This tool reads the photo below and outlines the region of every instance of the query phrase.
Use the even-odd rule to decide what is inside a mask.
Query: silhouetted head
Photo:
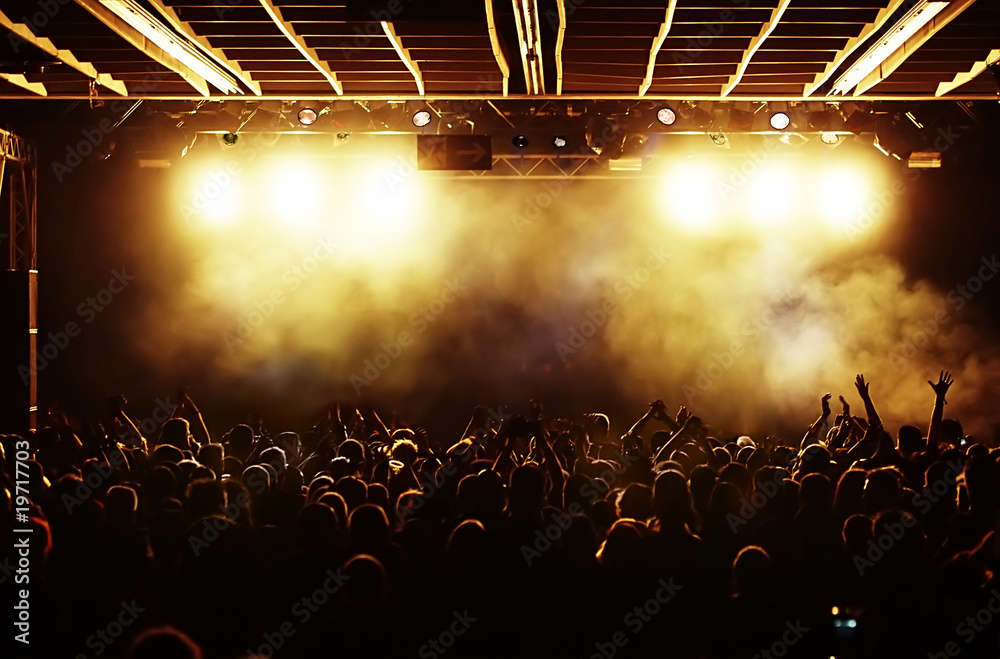
[[[105,500],[105,515],[108,523],[117,526],[131,526],[135,523],[135,519],[138,503],[138,499],[136,491],[132,487],[115,485],[108,490]]]
[[[532,464],[516,468],[511,475],[509,498],[511,512],[515,515],[533,515],[540,511],[544,504],[545,496],[545,474],[537,467]]]
[[[130,644],[126,654],[126,659],[202,659],[203,655],[201,648],[189,637],[182,632],[170,626],[162,626],[146,630],[137,635]]]
[[[662,528],[675,527],[684,524],[693,518],[690,494],[685,476],[677,471],[669,470],[658,475],[654,484],[653,497],[655,513],[659,520]]]
[[[178,448],[182,450],[191,450],[190,428],[188,420],[180,418],[173,418],[168,420],[163,424],[161,433],[160,444],[167,444]]]

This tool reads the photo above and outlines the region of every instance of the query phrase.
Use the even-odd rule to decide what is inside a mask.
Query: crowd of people
[[[838,415],[822,395],[817,418],[804,421],[802,437],[715,437],[703,419],[655,400],[624,434],[601,412],[574,419],[549,418],[536,400],[523,415],[478,406],[460,438],[436,437],[421,428],[387,426],[372,408],[333,405],[318,422],[298,432],[270,433],[259,419],[214,436],[194,401],[184,393],[171,418],[145,437],[119,397],[110,400],[106,419],[86,424],[53,411],[30,439],[31,608],[31,655],[57,658],[218,659],[353,657],[856,657],[998,657],[1000,646],[1000,450],[965,436],[959,421],[943,418],[951,376],[943,372],[927,394],[934,399],[929,427],[885,428],[863,375],[854,382],[865,412],[854,414],[843,396]],[[7,530],[14,527],[16,436],[4,436],[1,509]],[[0,579],[13,580],[10,554]]]

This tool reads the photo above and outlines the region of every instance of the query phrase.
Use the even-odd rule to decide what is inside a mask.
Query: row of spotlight
[[[657,109],[656,118],[663,126],[671,126],[677,121],[677,114],[671,106],[664,106]],[[788,114],[782,111],[775,111],[770,115],[769,122],[772,128],[776,130],[784,130],[790,125],[791,120]],[[297,117],[300,124],[306,126],[314,125],[322,112],[318,112],[312,108],[306,107],[298,111]],[[411,122],[415,127],[420,128],[428,126],[432,120],[432,112],[423,109],[412,113]],[[554,141],[562,140],[564,144],[554,144],[558,147],[565,146],[565,139],[557,137]]]

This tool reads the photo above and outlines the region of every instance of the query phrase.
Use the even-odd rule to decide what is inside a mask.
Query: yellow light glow
[[[273,216],[285,225],[302,226],[312,222],[320,208],[326,184],[314,168],[305,165],[281,162],[274,165],[267,178],[268,207]]]
[[[180,214],[187,223],[194,225],[207,225],[226,226],[235,222],[244,210],[242,200],[242,190],[238,176],[222,163],[215,163],[209,166],[198,169],[189,178],[185,177],[180,198]]]
[[[744,202],[747,214],[758,226],[775,227],[792,219],[794,214],[800,211],[800,195],[801,189],[799,178],[791,167],[780,165],[767,164],[748,181]]]
[[[855,168],[842,167],[819,172],[817,183],[816,196],[818,209],[822,218],[833,228],[844,229],[853,224],[860,224],[865,207],[871,196],[870,179]]]
[[[667,175],[666,184],[663,188],[663,199],[668,218],[671,223],[689,230],[709,230],[715,228],[719,218],[720,202],[720,194],[716,188],[717,172],[706,163],[691,162],[678,167]]]
[[[417,184],[414,179],[417,175],[415,171],[400,168],[403,166],[395,161],[370,168],[362,177],[363,183],[360,188],[362,207],[372,223],[385,228],[397,228],[403,225],[418,212],[419,192]]]

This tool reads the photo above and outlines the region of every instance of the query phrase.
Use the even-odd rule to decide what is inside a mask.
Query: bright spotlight
[[[318,117],[318,113],[312,108],[303,108],[297,112],[297,117],[300,124],[308,126],[314,124]]]
[[[302,165],[290,165],[286,163],[278,163],[269,177],[269,207],[274,216],[285,223],[296,225],[305,223],[313,217],[319,208],[323,184],[313,169]]]
[[[512,139],[512,143],[515,147],[520,148],[526,148],[529,142],[527,137],[524,135],[517,135]]]
[[[746,202],[746,209],[751,218],[760,225],[773,226],[789,219],[796,206],[797,194],[799,187],[792,169],[780,166],[768,166],[755,173],[749,184]]]
[[[662,107],[657,112],[657,120],[664,125],[671,125],[675,123],[676,117],[674,110],[669,107]]]
[[[715,186],[716,172],[703,164],[691,163],[672,171],[663,189],[664,201],[671,222],[688,229],[705,230],[713,227],[719,208],[719,194]]]
[[[568,143],[566,138],[562,136],[555,136],[553,139],[553,146],[557,148],[564,148]]]
[[[214,225],[221,226],[230,224],[235,221],[243,209],[243,198],[239,178],[222,166],[199,171],[190,182],[190,191],[181,204],[181,213],[185,220],[192,224]]]
[[[831,132],[825,132],[821,134],[821,140],[824,144],[831,145],[831,146],[836,144],[840,141],[840,137],[838,134]]]
[[[853,168],[839,168],[820,173],[818,180],[817,196],[820,214],[832,227],[846,230],[866,228],[870,223],[870,219],[865,212],[865,204],[869,200],[871,191],[869,177]]]
[[[427,126],[431,121],[431,113],[426,110],[421,110],[414,113],[412,117],[412,123],[419,128]]]
[[[783,130],[789,126],[790,122],[789,116],[784,112],[776,112],[771,115],[769,120],[771,127],[777,130]]]

